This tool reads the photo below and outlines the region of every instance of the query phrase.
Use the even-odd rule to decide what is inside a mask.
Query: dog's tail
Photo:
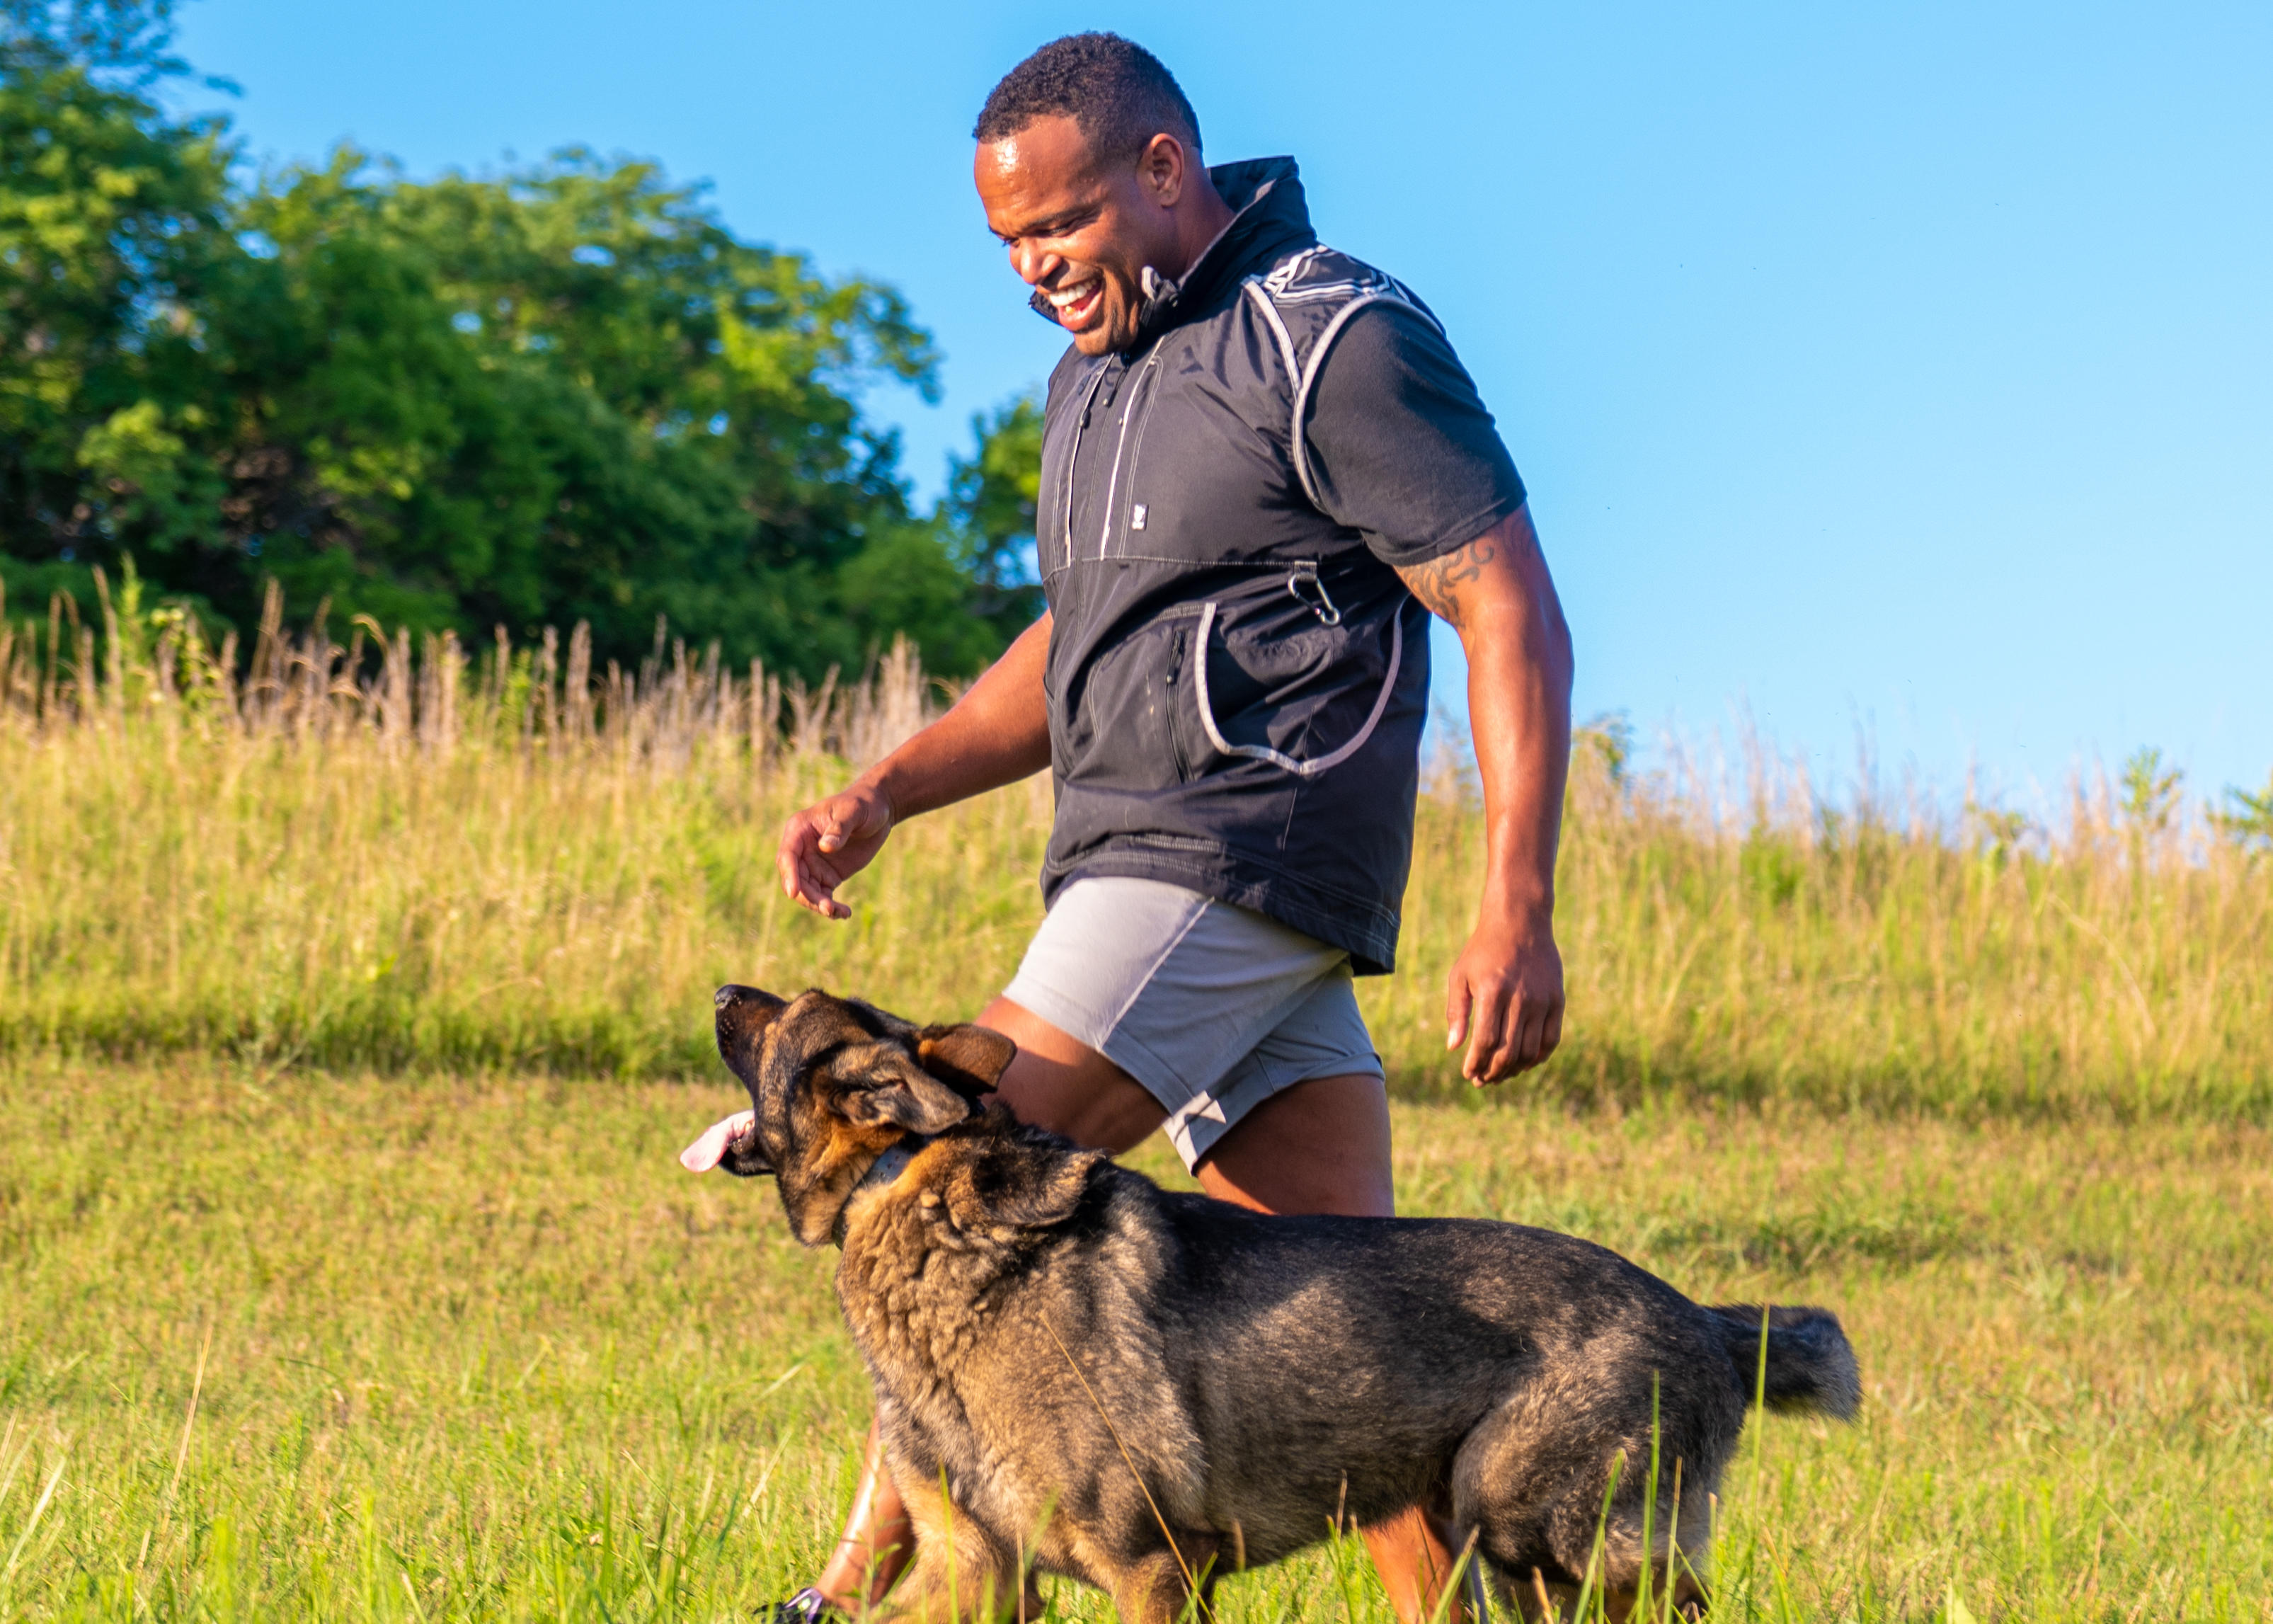
[[[1812,1411],[1842,1419],[1851,1418],[1860,1405],[1861,1389],[1858,1365],[1852,1349],[1835,1315],[1819,1308],[1776,1306],[1766,1310],[1767,1341],[1765,1366],[1765,1404],[1770,1410]],[[1757,1304],[1733,1304],[1711,1307],[1730,1358],[1737,1381],[1748,1404],[1754,1399],[1760,1380],[1763,1308]]]

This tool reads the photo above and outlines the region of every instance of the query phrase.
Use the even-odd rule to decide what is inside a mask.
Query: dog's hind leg
[[[1579,1624],[1581,1597],[1592,1594],[1585,1585],[1549,1580],[1543,1569],[1534,1566],[1527,1581],[1508,1583],[1504,1594],[1518,1617],[1533,1624]],[[1609,1619],[1642,1624],[1645,1619],[1655,1619],[1662,1604],[1662,1587],[1654,1589],[1647,1613],[1636,1611],[1641,1598],[1638,1585],[1615,1586],[1602,1599],[1602,1614]],[[1675,1582],[1674,1616],[1687,1620],[1702,1620],[1709,1611],[1709,1596],[1694,1576],[1684,1573]],[[1591,1600],[1584,1610],[1588,1620],[1595,1615]]]
[[[1578,1573],[1561,1560],[1551,1526],[1557,1499],[1555,1477],[1569,1469],[1540,1446],[1551,1433],[1528,1395],[1517,1395],[1486,1416],[1463,1441],[1453,1459],[1451,1477],[1453,1525],[1463,1539],[1473,1538],[1477,1558],[1499,1583],[1499,1598],[1524,1619],[1570,1618]]]
[[[1709,1555],[1711,1513],[1707,1496],[1682,1493],[1677,1519],[1673,1493],[1662,1494],[1647,1548],[1643,1538],[1643,1492],[1629,1496],[1621,1488],[1606,1524],[1601,1521],[1600,1495],[1575,1496],[1557,1518],[1557,1535],[1566,1568],[1576,1568],[1582,1559],[1604,1596],[1604,1612],[1610,1620],[1656,1618],[1670,1587],[1675,1615],[1685,1619],[1703,1618],[1709,1601],[1704,1578]],[[1594,1529],[1584,1530],[1578,1513],[1581,1500],[1593,1505]]]
[[[1677,1608],[1686,1613],[1702,1609],[1711,1534],[1710,1492],[1726,1449],[1707,1438],[1713,1468],[1704,1474],[1687,1470],[1679,1452],[1661,1465],[1657,1504],[1647,1515],[1648,1441],[1573,1410],[1564,1390],[1541,1388],[1518,1394],[1483,1419],[1464,1441],[1454,1461],[1453,1485],[1457,1523],[1478,1530],[1480,1549],[1508,1586],[1511,1600],[1526,1617],[1569,1617],[1582,1588],[1606,1598],[1610,1618],[1632,1610],[1647,1575],[1653,1611],[1662,1605],[1669,1583]],[[1669,1435],[1694,1437],[1677,1425],[1678,1416],[1668,1419]]]

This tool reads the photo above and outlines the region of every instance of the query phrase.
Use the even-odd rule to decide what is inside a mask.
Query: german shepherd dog
[[[914,1560],[889,1611],[936,1623],[1009,1613],[1030,1569],[1068,1575],[1107,1590],[1126,1624],[1174,1624],[1228,1569],[1276,1560],[1326,1536],[1424,1504],[1449,1507],[1455,1529],[1527,1616],[1570,1605],[1590,1572],[1617,1614],[1644,1585],[1699,1610],[1714,1495],[1762,1371],[1768,1405],[1851,1417],[1860,1398],[1857,1362],[1835,1317],[1816,1308],[1706,1307],[1596,1244],[1536,1229],[1480,1221],[1266,1216],[1157,1184],[1061,1138],[1022,1125],[987,1096],[1016,1051],[1009,1039],[972,1025],[918,1026],[865,1004],[809,990],[791,1001],[730,985],[716,995],[717,1046],[751,1094],[755,1118],[721,1161],[737,1175],[772,1174],[799,1240],[842,1245],[836,1291],[875,1389],[887,1460],[918,1531]]]

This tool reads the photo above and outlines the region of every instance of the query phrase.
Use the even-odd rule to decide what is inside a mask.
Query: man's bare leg
[[[880,1600],[911,1560],[914,1547],[913,1526],[883,1463],[878,1427],[873,1421],[867,1435],[861,1476],[836,1545],[814,1588],[834,1605],[847,1613],[857,1613],[863,1605]]]
[[[1317,1079],[1290,1086],[1255,1109],[1212,1149],[1197,1171],[1203,1188],[1216,1198],[1268,1213],[1387,1216],[1394,1213],[1388,1112],[1379,1081],[1365,1075]],[[1142,1141],[1166,1120],[1166,1113],[1147,1091],[1103,1056],[1008,999],[997,998],[978,1019],[1016,1041],[1019,1052],[1000,1082],[998,1096],[1020,1120],[1117,1154]],[[872,1428],[860,1492],[817,1590],[848,1613],[883,1597],[913,1553],[904,1508],[890,1483]],[[1418,1624],[1432,1616],[1453,1560],[1441,1521],[1417,1507],[1362,1532],[1399,1620]],[[1445,1613],[1446,1624],[1463,1624],[1466,1614],[1457,1599]]]

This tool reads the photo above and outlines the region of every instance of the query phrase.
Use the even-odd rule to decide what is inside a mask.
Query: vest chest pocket
[[[1399,593],[1370,613],[1345,613],[1328,599],[1324,609],[1295,590],[1293,604],[1232,605],[1212,600],[1203,605],[1196,630],[1192,672],[1193,703],[1209,745],[1221,756],[1263,760],[1301,777],[1322,773],[1354,756],[1370,740],[1391,701],[1404,658]]]

